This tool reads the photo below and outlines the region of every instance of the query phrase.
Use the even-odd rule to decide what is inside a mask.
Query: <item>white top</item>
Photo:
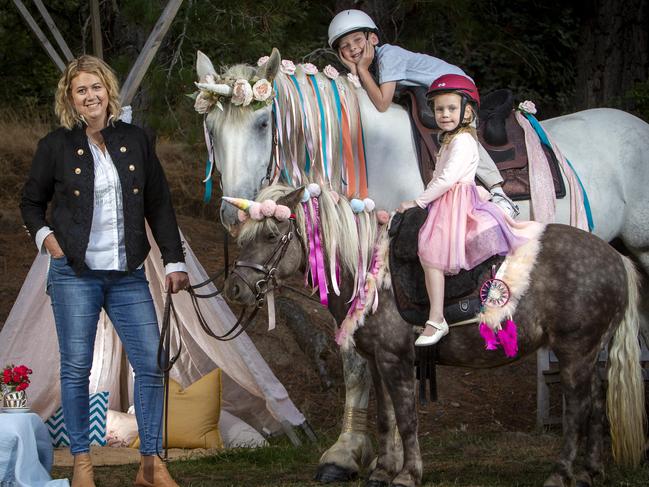
[[[384,44],[377,47],[375,52],[378,68],[379,84],[394,81],[401,86],[421,86],[428,87],[439,77],[446,74],[459,74],[470,79],[462,69],[443,60],[426,54],[413,52],[400,47],[388,44]]]
[[[94,164],[94,202],[92,223],[87,250],[85,256],[85,263],[91,270],[108,270],[127,271],[127,263],[124,239],[124,220],[121,184],[117,170],[108,151],[103,152],[88,138]],[[36,243],[41,252],[46,252],[42,242],[53,231],[45,225],[36,234]],[[165,266],[165,274],[178,271],[186,272],[186,267],[183,262],[169,263]]]
[[[475,177],[479,160],[478,144],[470,133],[464,132],[455,136],[448,144],[444,144],[439,151],[434,172],[431,180],[424,191],[414,202],[420,207],[425,208],[433,201],[440,197],[456,183],[466,183],[475,184]]]

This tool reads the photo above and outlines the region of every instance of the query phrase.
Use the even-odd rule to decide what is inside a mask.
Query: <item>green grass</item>
[[[456,431],[447,431],[435,436],[427,436],[420,438],[424,467],[423,485],[433,487],[517,487],[540,486],[549,474],[560,447],[560,437],[552,434],[498,433],[471,433]],[[252,450],[242,449],[228,450],[214,456],[193,460],[172,462],[169,468],[176,481],[183,487],[234,486],[258,486],[291,487],[321,485],[312,481],[321,453],[334,442],[332,438],[321,438],[317,443],[294,447],[284,438],[273,441],[269,447]],[[604,479],[596,485],[614,487],[640,487],[649,485],[649,464],[637,469],[622,469],[609,465]],[[97,467],[95,473],[97,487],[114,487],[132,485],[137,469],[136,465]],[[55,468],[53,474],[55,478],[71,476],[71,468]],[[350,487],[363,486],[362,479],[342,485]]]

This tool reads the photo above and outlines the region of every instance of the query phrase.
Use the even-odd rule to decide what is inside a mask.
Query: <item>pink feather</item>
[[[507,320],[502,330],[498,334],[498,339],[507,357],[514,357],[518,354],[517,333],[517,327],[514,321],[510,320]]]
[[[486,350],[497,350],[498,341],[493,331],[486,323],[482,322],[479,327],[480,334],[484,340],[486,345]]]

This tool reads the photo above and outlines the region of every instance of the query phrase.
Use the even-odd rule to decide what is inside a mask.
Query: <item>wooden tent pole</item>
[[[63,53],[65,57],[68,62],[72,60],[74,56],[57,28],[52,18],[41,0],[33,0],[35,4],[42,16],[44,20],[50,31],[54,37],[59,47]]]
[[[122,87],[120,95],[120,99],[123,106],[128,105],[131,103],[140,84],[162,41],[178,11],[182,3],[182,0],[169,0],[146,42],[127,78]]]
[[[99,0],[91,0],[90,3],[91,23],[92,31],[93,51],[95,56],[103,60],[103,49],[101,27],[99,5]]]
[[[59,69],[59,70],[63,72],[65,68],[65,63],[56,51],[43,32],[37,24],[29,12],[25,7],[21,0],[13,0],[14,3],[18,10],[37,37],[52,60]]]

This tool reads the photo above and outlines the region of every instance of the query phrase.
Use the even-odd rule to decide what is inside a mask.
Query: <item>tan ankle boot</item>
[[[137,474],[135,482],[135,487],[180,487],[172,478],[168,471],[164,462],[156,455],[151,456],[141,456],[141,460],[140,467]]]
[[[74,466],[71,487],[96,487],[94,482],[93,467],[89,453],[82,453],[74,456]]]

